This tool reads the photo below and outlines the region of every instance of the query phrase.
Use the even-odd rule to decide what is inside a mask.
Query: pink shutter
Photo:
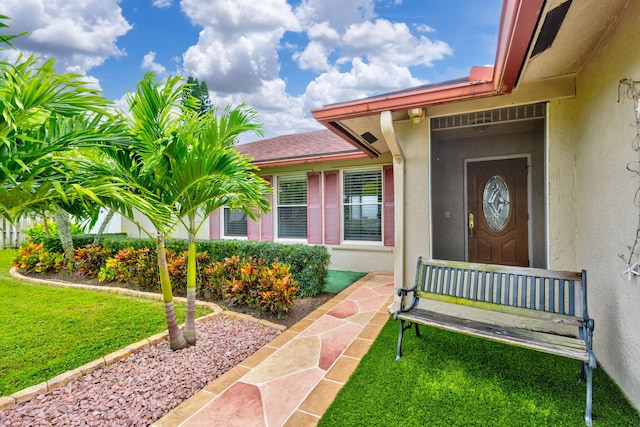
[[[266,198],[272,207],[272,209],[269,213],[263,214],[260,221],[261,223],[260,231],[261,235],[260,240],[265,241],[274,241],[274,232],[273,209],[273,193],[271,193],[266,196]],[[266,180],[269,184],[272,189],[273,187],[273,178],[270,176],[261,177]]]
[[[221,209],[218,209],[211,213],[209,220],[209,224],[210,228],[209,237],[211,239],[220,239],[221,235],[221,231],[220,227],[221,221]]]
[[[260,225],[259,220],[257,221],[252,220],[251,218],[247,217],[247,236],[248,240],[260,240]]]
[[[307,175],[307,236],[308,243],[322,244],[322,203],[321,180],[321,172],[309,172]]]
[[[340,206],[339,171],[324,171],[325,183],[325,201],[324,205],[325,219],[325,225],[324,229],[325,235],[325,244],[340,244]]]
[[[383,240],[385,246],[394,246],[395,238],[394,203],[394,191],[393,166],[385,166],[383,169],[383,192],[382,196],[383,206],[384,233]]]

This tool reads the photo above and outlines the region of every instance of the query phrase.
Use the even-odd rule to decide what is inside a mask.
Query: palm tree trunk
[[[63,248],[63,251],[71,270],[73,270],[74,259],[74,255],[73,242],[70,226],[69,214],[62,209],[58,209],[55,213],[55,217],[57,225],[59,237]]]
[[[113,217],[115,213],[114,209],[109,209],[106,216],[105,217],[100,226],[100,227],[95,236],[93,242],[94,245],[98,245],[100,242],[102,236],[107,226]]]
[[[173,350],[182,349],[187,347],[187,343],[183,335],[178,326],[174,306],[170,276],[169,275],[164,244],[164,236],[158,232],[157,239],[157,254],[161,288],[165,309],[165,315],[168,328],[170,347]]]
[[[186,315],[184,331],[184,337],[189,345],[196,345],[195,320],[196,281],[196,260],[197,256],[196,252],[195,233],[191,230],[189,230],[188,239],[188,244],[187,285],[187,298]]]

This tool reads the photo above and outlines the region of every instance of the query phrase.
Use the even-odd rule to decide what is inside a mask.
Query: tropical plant
[[[268,209],[268,202],[264,196],[268,187],[266,182],[255,175],[255,169],[248,160],[233,149],[238,136],[245,131],[259,131],[258,126],[250,122],[256,115],[250,109],[228,107],[219,116],[216,109],[202,113],[195,111],[199,101],[192,97],[184,98],[186,84],[178,77],[170,76],[164,83],[157,82],[150,72],[136,85],[136,92],[128,95],[129,116],[127,120],[130,141],[125,144],[106,144],[100,149],[109,160],[87,165],[86,173],[96,180],[108,179],[129,184],[129,191],[119,194],[123,199],[115,203],[102,195],[104,204],[119,210],[127,207],[126,217],[136,220],[132,207],[147,218],[153,227],[137,223],[149,237],[155,237],[161,289],[164,301],[171,348],[176,349],[195,343],[194,310],[195,303],[196,261],[195,235],[210,213],[220,206],[227,205],[243,209],[253,218],[261,211]],[[184,223],[189,235],[189,251],[187,271],[187,287],[188,311],[184,335],[178,328],[175,318],[172,287],[165,250],[165,239],[179,223]],[[139,199],[124,201],[131,195]],[[145,205],[138,204],[140,198],[144,199]]]

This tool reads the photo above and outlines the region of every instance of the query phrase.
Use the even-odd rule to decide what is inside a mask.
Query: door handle
[[[473,233],[475,226],[475,221],[474,214],[470,212],[468,216],[468,217],[469,237],[473,237]]]

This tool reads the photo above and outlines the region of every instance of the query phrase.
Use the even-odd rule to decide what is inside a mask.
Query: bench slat
[[[469,320],[421,309],[415,309],[410,312],[398,314],[398,319],[402,319],[436,327],[443,329],[492,340],[556,355],[588,362],[589,356],[583,341],[575,338],[533,331],[526,331],[516,328],[503,327],[476,321]]]
[[[474,300],[429,292],[418,291],[417,296],[422,299],[427,299],[452,304],[476,308],[533,319],[541,320],[558,324],[579,327],[584,323],[582,318],[578,317],[560,314],[556,313],[544,312],[529,309]]]

